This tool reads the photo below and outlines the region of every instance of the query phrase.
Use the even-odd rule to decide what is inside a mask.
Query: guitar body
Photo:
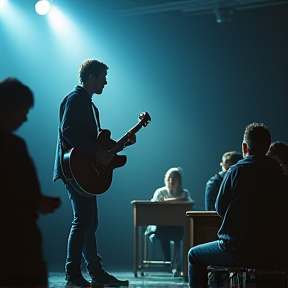
[[[63,173],[67,180],[73,180],[74,188],[81,194],[85,196],[95,196],[103,193],[108,190],[111,185],[112,181],[113,171],[116,168],[121,167],[125,165],[127,161],[127,157],[124,155],[119,155],[115,154],[108,166],[104,166],[98,161],[94,154],[89,153],[82,150],[76,147],[75,147],[65,153],[64,153],[62,161],[62,169]],[[98,137],[96,141],[99,145],[109,150],[115,146],[116,142],[110,138],[111,132],[108,130],[102,130]]]
[[[138,123],[133,127],[120,139],[117,142],[111,139],[111,132],[108,130],[102,130],[97,137],[96,141],[101,147],[106,148],[109,153],[113,155],[111,162],[106,166],[101,163],[99,159],[93,154],[84,151],[76,147],[75,147],[64,153],[61,164],[63,173],[66,179],[76,191],[82,195],[89,197],[101,194],[108,190],[112,183],[113,169],[124,166],[127,161],[127,157],[124,155],[117,155],[117,152],[122,151],[129,143],[131,135],[135,135],[140,129],[142,127],[146,127],[151,120],[151,118],[148,112],[144,110],[138,117]]]

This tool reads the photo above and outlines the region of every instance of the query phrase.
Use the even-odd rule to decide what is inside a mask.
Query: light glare
[[[0,10],[4,7],[5,1],[6,0],[0,0]]]
[[[50,2],[46,0],[40,0],[42,1],[38,1],[35,5],[35,11],[40,15],[44,15],[48,13],[50,9]]]

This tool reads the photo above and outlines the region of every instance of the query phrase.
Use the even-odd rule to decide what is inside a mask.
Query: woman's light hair
[[[171,168],[167,171],[165,175],[164,180],[165,186],[167,181],[168,181],[172,174],[176,174],[179,175],[180,184],[182,182],[182,178],[183,170],[181,167],[173,167]]]

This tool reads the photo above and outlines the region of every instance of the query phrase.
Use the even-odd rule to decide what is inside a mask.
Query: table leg
[[[138,227],[136,222],[134,220],[134,265],[133,263],[134,269],[134,277],[137,277],[138,258]]]
[[[188,282],[188,259],[187,261],[188,252],[190,248],[190,218],[186,217],[185,218],[184,228],[183,247],[183,280],[186,282]]]

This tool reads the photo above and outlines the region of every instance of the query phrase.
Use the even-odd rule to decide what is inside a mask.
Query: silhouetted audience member
[[[210,211],[215,211],[215,204],[216,200],[220,187],[225,175],[229,168],[243,158],[242,154],[235,151],[228,151],[222,155],[222,162],[219,163],[222,168],[223,169],[210,178],[206,184],[205,191],[205,210]],[[222,283],[225,285],[224,281],[229,282],[229,273],[225,271],[215,271],[210,277],[210,286],[212,287],[216,286],[217,288],[218,283]]]
[[[285,176],[288,177],[288,144],[282,141],[276,141],[271,144],[267,153],[267,155],[273,158],[278,162],[282,169]]]
[[[276,161],[266,155],[271,143],[271,136],[267,127],[263,124],[253,123],[246,127],[242,145],[243,159],[229,169],[220,188],[215,205],[217,213],[223,218],[221,226],[218,232],[218,240],[198,245],[191,248],[188,254],[189,270],[188,268],[189,288],[207,288],[207,266],[245,267],[255,269],[273,269],[284,266],[287,260],[288,224],[287,205],[288,201],[287,184],[281,168]]]
[[[264,288],[278,287],[278,283],[280,288],[282,284],[286,282],[285,278],[286,276],[276,271],[266,271],[256,270],[255,277],[255,283],[257,287]],[[268,156],[271,157],[276,160],[281,167],[288,183],[288,144],[282,141],[276,141],[272,143],[271,144],[267,153]],[[287,262],[287,267],[285,268],[288,268],[288,264]],[[287,192],[288,194],[288,190],[287,188]],[[288,259],[288,254],[287,257]]]
[[[235,151],[230,151],[225,153],[224,153],[222,157],[222,161],[220,164],[221,168],[222,166],[222,171],[219,172],[210,178],[206,184],[205,191],[205,210],[211,211],[215,211],[215,203],[220,186],[226,173],[229,168],[243,158],[242,154],[238,153]]]
[[[13,133],[27,120],[27,115],[29,111],[34,105],[34,99],[33,94],[29,87],[22,84],[18,79],[12,78],[7,78],[0,82],[0,129],[1,157],[0,206],[0,224],[1,228],[0,249],[0,287],[48,287],[48,278],[46,265],[43,259],[41,234],[37,224],[38,213],[51,213],[61,205],[59,197],[51,197],[42,195],[34,164],[29,154],[24,140]]]

